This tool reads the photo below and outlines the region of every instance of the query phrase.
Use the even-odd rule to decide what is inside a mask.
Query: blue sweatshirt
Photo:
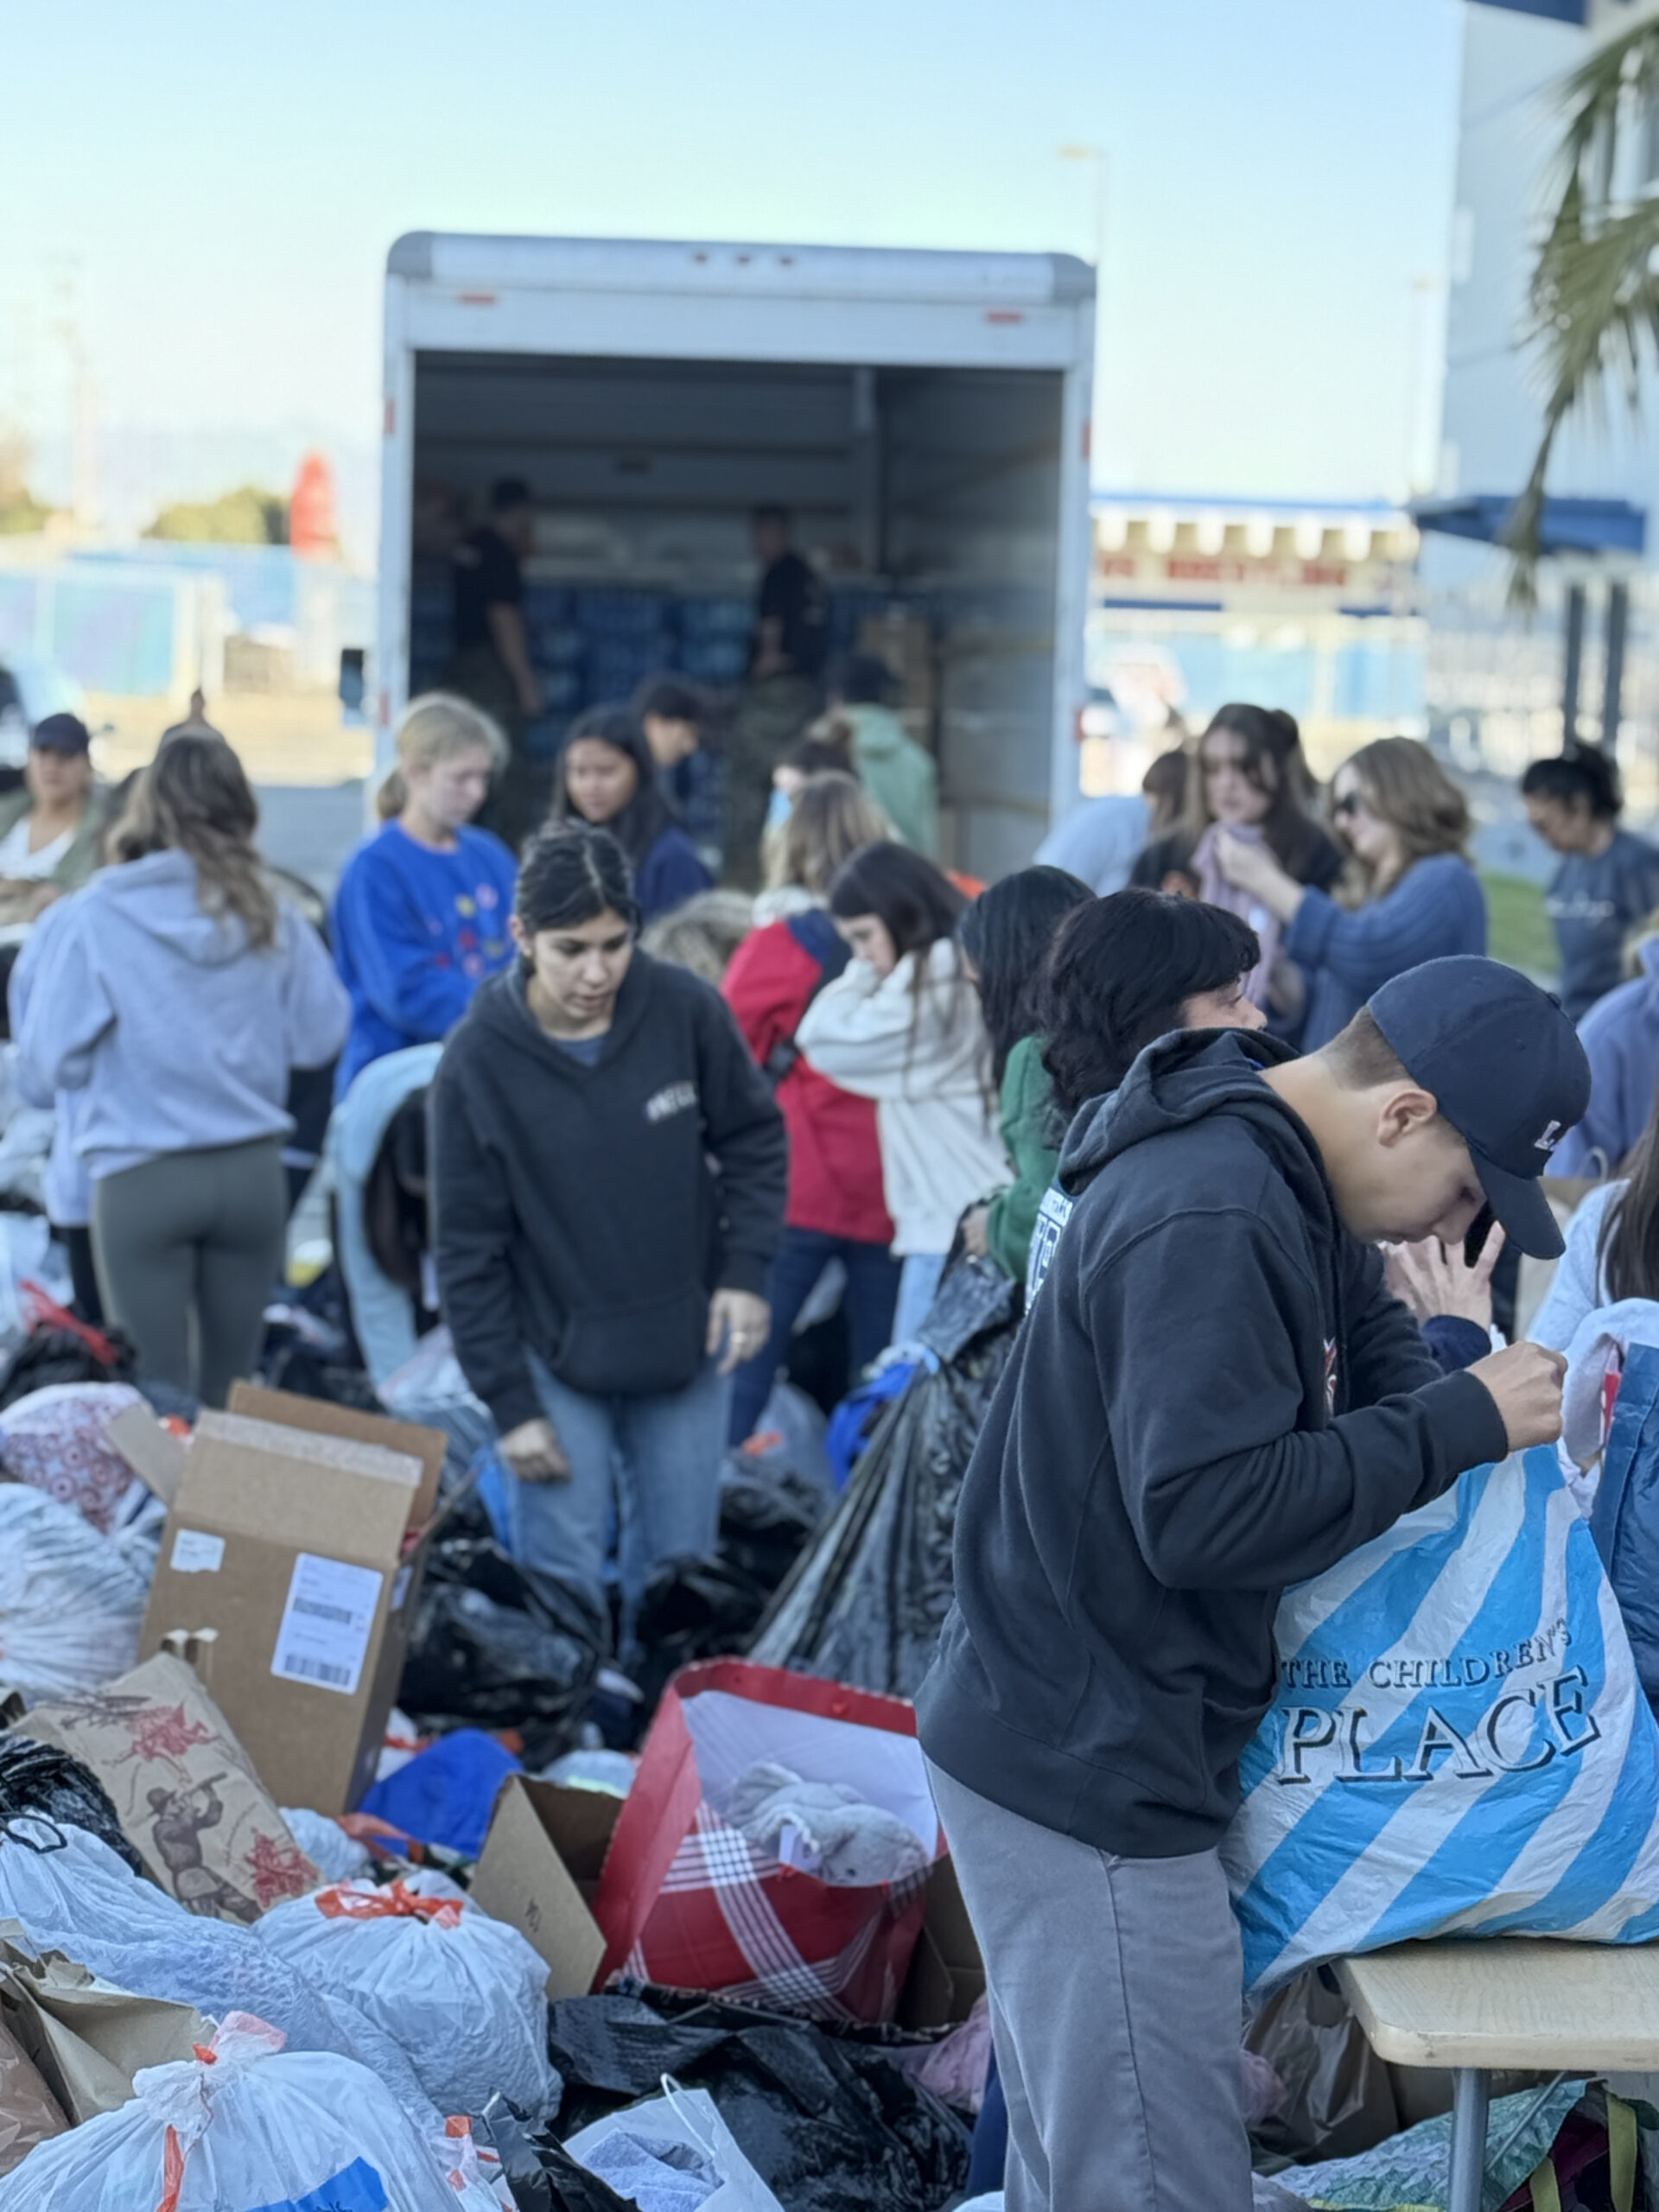
[[[1445,854],[1420,860],[1381,897],[1354,912],[1345,911],[1324,892],[1308,888],[1285,936],[1283,948],[1306,974],[1309,1002],[1300,1043],[1304,1052],[1313,1052],[1331,1040],[1386,982],[1433,958],[1459,954],[1484,955],[1486,948],[1486,915],[1484,894],[1473,869],[1459,855]]]
[[[1563,860],[1550,887],[1545,907],[1554,926],[1561,962],[1561,1001],[1573,1021],[1580,1022],[1597,1001],[1618,986],[1623,976],[1624,941],[1628,934],[1659,907],[1659,849],[1631,833],[1619,830],[1605,852],[1598,855],[1572,855]]]
[[[507,965],[513,953],[508,927],[517,881],[516,863],[505,844],[486,831],[463,827],[454,849],[445,853],[423,846],[393,822],[359,846],[346,866],[337,893],[334,921],[336,963],[352,1001],[352,1029],[336,1075],[335,1096],[341,1099],[359,1070],[380,1057],[415,1045],[442,1041],[462,1018],[480,985]]]
[[[1567,1178],[1614,1174],[1652,1116],[1659,1078],[1659,939],[1649,939],[1638,947],[1644,974],[1599,998],[1580,1025],[1579,1033],[1592,1070],[1591,1103],[1582,1120],[1562,1137],[1550,1164],[1551,1175]]]
[[[327,1066],[345,1040],[349,1007],[320,936],[291,906],[280,902],[275,943],[256,950],[239,920],[202,910],[194,862],[181,851],[166,850],[105,870],[66,903],[25,1007],[16,1045],[19,1087],[29,1098],[76,1091],[75,1148],[94,1181],[166,1154],[237,1145],[292,1131],[285,1103],[290,1069]]]
[[[647,924],[712,887],[713,879],[683,829],[672,823],[661,830],[637,870],[635,888],[643,922]]]

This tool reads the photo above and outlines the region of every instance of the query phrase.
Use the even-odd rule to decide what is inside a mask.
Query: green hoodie
[[[869,797],[888,817],[899,841],[932,860],[938,851],[938,769],[931,754],[907,734],[896,715],[881,705],[863,703],[843,706],[839,711],[852,728],[852,760]]]
[[[1008,1056],[1001,1090],[1001,1134],[1017,1179],[989,1201],[987,1236],[989,1255],[1002,1272],[1023,1285],[1026,1278],[1030,1244],[1039,1205],[1057,1171],[1059,1153],[1050,1078],[1041,1062],[1042,1039],[1033,1035],[1020,1039]]]

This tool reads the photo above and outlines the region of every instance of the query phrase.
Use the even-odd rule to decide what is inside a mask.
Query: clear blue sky
[[[49,329],[53,279],[75,257],[104,425],[238,434],[296,426],[366,447],[377,428],[379,276],[388,241],[412,227],[1093,251],[1098,167],[1059,159],[1067,143],[1108,152],[1096,477],[1121,486],[1340,497],[1398,492],[1411,433],[1414,356],[1433,352],[1438,296],[1411,287],[1445,270],[1450,219],[1461,0],[844,0],[795,7],[745,0],[303,0],[227,10],[221,0],[11,0],[5,155],[12,219],[0,240],[0,400],[46,443],[61,434],[60,347]]]

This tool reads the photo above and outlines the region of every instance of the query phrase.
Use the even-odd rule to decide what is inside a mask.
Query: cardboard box
[[[856,651],[883,661],[893,676],[898,690],[894,703],[912,734],[925,745],[931,744],[931,726],[936,701],[936,642],[931,625],[925,618],[899,605],[862,618],[856,634]],[[912,715],[920,728],[912,725]]]
[[[913,2030],[934,2029],[964,2022],[988,1985],[983,1962],[950,1857],[938,1859],[930,1873],[924,1922],[895,2017],[899,2025]]]
[[[519,1929],[550,1967],[546,1993],[553,2000],[589,1993],[607,1945],[590,1910],[622,1801],[514,1774],[502,1785],[470,1894],[483,1909]],[[919,2031],[964,2021],[987,1985],[983,1964],[950,1859],[938,1861],[929,1877],[925,1916],[896,2015],[899,2024]]]
[[[213,1695],[276,1803],[337,1815],[353,1809],[371,1783],[406,1652],[447,1443],[442,1433],[322,1402],[237,1384],[227,1413],[206,1412],[181,1463],[140,1646],[153,1654],[171,1631],[218,1630]]]
[[[514,1774],[502,1785],[471,1886],[471,1897],[487,1912],[518,1929],[549,1965],[547,1995],[553,2000],[588,1994],[607,1947],[590,1908],[622,1800],[596,1791],[571,1789]]]

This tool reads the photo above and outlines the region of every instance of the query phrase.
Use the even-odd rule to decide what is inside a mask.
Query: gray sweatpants
[[[1001,1808],[929,1765],[935,1797],[987,1968],[994,2041],[1009,2118],[1006,2212],[1250,2212],[1250,2155],[1240,2111],[1243,1952],[1217,1854],[1160,1859],[1117,1859]]]
[[[133,1338],[143,1374],[192,1392],[210,1406],[223,1406],[232,1382],[250,1374],[262,1343],[264,1311],[280,1280],[287,1214],[287,1187],[279,1138],[167,1155],[99,1180],[94,1186],[93,1230],[96,1262],[105,1316]]]

